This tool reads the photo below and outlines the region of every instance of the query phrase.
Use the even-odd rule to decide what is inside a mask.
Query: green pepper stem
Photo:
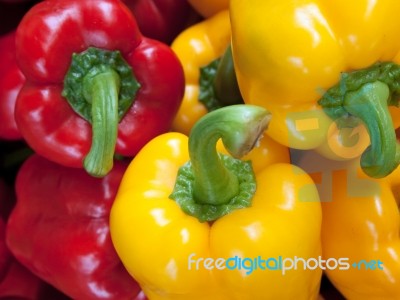
[[[380,178],[387,176],[397,167],[400,162],[400,147],[397,141],[388,106],[399,106],[398,100],[400,93],[400,66],[393,62],[381,62],[364,69],[342,73],[340,81],[334,86],[327,90],[319,101],[326,114],[341,127],[354,127],[358,125],[360,120],[363,122],[370,136],[371,145],[365,150],[361,158],[360,164],[364,172],[371,177]]]
[[[243,103],[243,99],[238,85],[232,54],[231,44],[229,45],[224,54],[219,62],[216,73],[213,86],[214,86],[215,94],[216,97],[223,106]]]
[[[385,176],[393,171],[399,163],[399,158],[397,152],[398,147],[390,113],[387,105],[390,94],[389,87],[384,83],[378,81],[364,84],[359,90],[347,93],[344,99],[344,108],[352,115],[357,117],[363,121],[369,133],[371,144],[363,154],[361,158],[361,166],[364,172],[371,177],[380,178]]]
[[[92,145],[89,153],[84,160],[84,167],[92,176],[102,177],[107,174],[107,170],[111,170],[113,164],[112,157],[116,142],[117,128],[118,124],[131,107],[140,86],[134,75],[132,68],[124,59],[119,51],[111,51],[90,47],[82,52],[73,54],[71,63],[69,69],[64,78],[64,87],[62,93],[74,111],[83,118],[92,124]],[[115,110],[117,110],[117,121],[115,121]]]
[[[248,105],[232,105],[212,111],[200,119],[193,128],[189,140],[189,152],[190,160],[179,168],[173,192],[170,196],[186,214],[196,217],[200,222],[213,221],[235,210],[250,206],[256,189],[256,180],[251,162],[238,159],[250,151],[257,143],[266,129],[270,119],[270,115],[264,108]],[[224,144],[226,149],[232,156],[217,153],[216,144],[220,138]]]
[[[120,84],[120,79],[118,75],[114,70],[108,68],[92,76],[89,73],[85,78],[83,87],[85,97],[92,105],[92,141],[91,148],[84,160],[84,167],[87,172],[93,176],[98,177],[103,177],[113,168],[113,162],[114,152],[117,139],[118,125],[118,96]]]
[[[237,104],[244,104],[239,88],[234,67],[231,48],[229,44],[223,56],[214,60],[207,65],[200,68],[199,91],[199,100],[206,107],[209,112],[225,106]]]
[[[269,113],[264,109],[260,107],[247,105],[234,105],[219,109],[208,114],[196,123],[192,130],[189,139],[189,153],[194,177],[193,190],[194,199],[199,203],[218,205],[226,203],[238,193],[239,189],[238,176],[224,166],[216,149],[216,143],[221,138],[224,145],[230,154],[235,157],[240,158],[251,150],[260,138],[265,130],[270,119]]]

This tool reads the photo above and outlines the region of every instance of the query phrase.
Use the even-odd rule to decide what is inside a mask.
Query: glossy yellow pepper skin
[[[308,153],[301,161],[299,165],[308,172],[312,173],[319,191],[323,213],[322,230],[323,259],[336,258],[348,258],[349,268],[344,270],[334,269],[325,269],[325,273],[336,288],[347,300],[381,300],[400,299],[400,240],[399,236],[400,218],[398,206],[400,202],[399,192],[400,184],[400,167],[383,179],[374,179],[367,176],[360,170],[358,160],[336,163],[313,153]]]
[[[229,7],[229,0],[187,0],[196,11],[201,15],[206,18],[208,18],[214,15],[223,10],[227,10]]]
[[[199,222],[198,218],[185,214],[178,204],[169,197],[174,188],[178,169],[190,159],[188,148],[188,136],[172,132],[157,137],[147,144],[131,163],[123,179],[111,212],[110,227],[113,242],[117,252],[128,271],[140,284],[143,290],[150,300],[167,299],[208,299],[213,300],[252,299],[317,299],[321,275],[321,270],[292,270],[283,275],[276,271],[256,269],[248,276],[241,270],[216,269],[208,270],[201,266],[196,271],[194,262],[189,270],[189,257],[198,258],[260,257],[318,257],[321,253],[320,240],[321,210],[317,192],[311,178],[297,167],[286,162],[274,163],[263,167],[255,172],[257,189],[253,197],[251,207],[238,209],[211,222]],[[225,152],[219,143],[218,152]],[[252,151],[247,158],[252,159]]]
[[[229,16],[228,10],[224,10],[211,17],[193,25],[179,34],[171,44],[172,49],[178,57],[183,67],[185,80],[185,93],[181,105],[173,122],[172,127],[172,131],[176,131],[189,135],[191,129],[196,122],[204,115],[208,112],[206,106],[199,101],[199,96],[200,88],[199,84],[200,76],[200,68],[206,66],[214,60],[222,56],[230,43],[231,35]]]
[[[232,48],[237,77],[245,103],[263,106],[269,110],[273,116],[267,134],[280,143],[295,149],[309,149],[324,148],[320,152],[337,159],[352,159],[358,157],[370,143],[369,136],[365,137],[370,129],[365,130],[363,122],[347,133],[347,137],[338,137],[338,132],[333,130],[332,119],[328,117],[318,102],[330,88],[341,83],[341,73],[368,68],[378,62],[399,62],[400,41],[398,37],[400,33],[400,2],[395,0],[380,0],[371,2],[367,0],[344,1],[290,0],[277,1],[269,0],[231,0],[230,5],[230,12],[232,27]],[[392,165],[387,171],[370,172],[373,177],[383,177],[396,167]],[[358,145],[354,148],[354,141],[347,142],[340,139],[354,139],[354,135],[359,135]],[[373,140],[375,146],[384,144]],[[383,127],[388,127],[389,121]]]

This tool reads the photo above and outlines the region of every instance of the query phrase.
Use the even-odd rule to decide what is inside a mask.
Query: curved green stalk
[[[212,221],[230,212],[235,209],[249,206],[256,187],[255,179],[250,162],[245,162],[238,159],[250,151],[256,144],[266,129],[270,119],[270,115],[264,108],[248,105],[235,105],[222,108],[209,113],[199,120],[193,128],[189,140],[189,148],[190,162],[180,169],[174,190],[170,197],[176,201],[186,213],[195,216],[201,221]],[[225,147],[233,157],[216,153],[216,143],[221,138]]]
[[[359,121],[362,121],[369,133],[371,144],[362,155],[361,160],[361,166],[364,172],[371,177],[378,178],[384,177],[391,173],[400,163],[400,147],[397,141],[396,136],[388,106],[391,105],[398,105],[398,99],[400,92],[400,66],[390,62],[377,64],[367,69],[342,74],[342,78],[338,85],[327,91],[319,102],[329,116],[334,120],[338,122],[339,127],[353,127],[357,125]]]
[[[200,69],[199,92],[199,101],[204,104],[208,111],[212,111],[225,106],[239,104],[243,104],[244,102],[240,92],[236,76],[232,55],[231,46],[229,45],[223,56],[214,60],[210,63]]]
[[[117,139],[118,127],[118,99],[120,79],[117,73],[111,69],[102,71],[102,72],[92,77],[90,76],[84,80],[84,90],[91,102],[92,114],[92,142],[90,150],[84,160],[84,167],[89,174],[96,177],[101,177],[108,173],[113,168],[113,160],[115,147]]]
[[[110,51],[94,48],[89,48],[85,51],[78,54],[73,54],[71,65],[64,79],[64,88],[62,94],[68,101],[75,112],[92,124],[92,142],[90,150],[84,159],[83,165],[87,172],[93,176],[98,177],[103,177],[110,171],[113,165],[114,152],[117,139],[118,124],[133,103],[136,93],[140,86],[135,77],[129,64],[124,60],[119,51]]]

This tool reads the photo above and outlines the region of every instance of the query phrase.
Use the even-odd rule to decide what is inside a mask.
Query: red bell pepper
[[[201,18],[188,2],[185,0],[122,0],[130,9],[133,13],[136,19],[141,32],[146,36],[163,42],[169,45],[179,33],[187,27],[201,19]]]
[[[13,256],[7,247],[5,239],[6,228],[6,224],[9,215],[15,203],[15,197],[11,189],[1,177],[0,182],[0,299],[28,299],[32,300],[47,299],[56,299],[60,300],[64,299],[68,299],[65,295],[55,289],[33,274],[19,263]]]
[[[183,70],[179,60],[169,46],[158,41],[143,37],[130,10],[120,0],[64,0],[52,1],[48,0],[38,3],[29,10],[17,28],[16,45],[17,60],[22,71],[26,77],[26,82],[18,97],[16,107],[16,121],[24,138],[34,151],[50,160],[70,167],[83,167],[94,176],[104,176],[112,167],[114,154],[132,157],[152,138],[169,130],[174,117],[181,103],[184,91],[184,83]]]
[[[4,279],[0,283],[0,299],[40,300],[46,299],[69,300],[70,298],[42,280],[24,267],[17,261],[13,258]]]
[[[34,153],[22,165],[17,176],[15,185],[17,202],[8,220],[6,235],[7,245],[12,253],[22,264],[39,277],[52,285],[73,299],[97,300],[106,299],[134,299],[141,296],[139,286],[129,275],[123,266],[114,249],[109,232],[109,213],[123,174],[126,168],[127,164],[121,161],[116,161],[112,170],[104,178],[94,178],[81,169],[66,167],[48,160]]]
[[[0,139],[9,140],[21,140],[22,138],[14,118],[15,105],[17,96],[25,81],[25,77],[20,70],[17,64],[15,54],[15,31],[12,31],[0,37],[0,121]]]
[[[0,179],[0,282],[2,282],[7,272],[12,259],[11,258],[11,254],[8,249],[5,242],[5,230],[6,222],[10,208],[9,200],[10,194],[9,190],[7,188],[6,184]]]

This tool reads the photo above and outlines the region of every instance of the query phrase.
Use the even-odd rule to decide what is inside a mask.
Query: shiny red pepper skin
[[[5,238],[6,232],[6,225],[10,212],[15,204],[15,197],[10,186],[6,182],[3,178],[0,178],[0,299],[27,299],[31,300],[50,299],[57,299],[59,300],[68,299],[66,296],[49,285],[33,274],[19,263],[11,253],[7,247]]]
[[[200,17],[186,0],[122,0],[132,11],[136,19],[141,32],[146,36],[163,42],[169,45],[181,31],[200,18]]]
[[[42,280],[28,270],[17,261],[13,259],[7,271],[5,278],[0,283],[0,299],[18,300],[41,300],[46,299],[69,300],[71,299]]]
[[[35,153],[24,162],[16,178],[16,190],[17,202],[9,218],[6,233],[7,244],[12,253],[22,264],[39,277],[52,285],[73,299],[98,300],[104,299],[115,300],[133,299],[140,296],[140,288],[125,270],[115,251],[110,238],[108,221],[110,209],[123,174],[126,168],[126,164],[120,161],[116,161],[110,173],[101,179],[92,177],[82,169],[65,167],[47,160]]]
[[[12,31],[0,37],[0,121],[0,139],[9,140],[21,140],[22,136],[19,131],[14,117],[15,105],[17,96],[25,81],[25,77],[20,70],[17,64],[15,54],[15,31]]]
[[[71,167],[82,167],[82,162],[90,147],[92,133],[90,124],[72,110],[65,98],[61,96],[64,77],[70,64],[72,54],[84,51],[90,46],[108,50],[119,50],[132,69],[141,86],[131,107],[118,125],[118,134],[115,153],[125,156],[133,156],[153,137],[169,130],[173,119],[178,109],[183,96],[184,84],[183,70],[178,58],[168,46],[158,41],[143,37],[130,10],[120,0],[61,0],[55,1],[49,0],[40,2],[30,9],[22,20],[17,29],[16,45],[17,61],[26,78],[26,82],[18,97],[16,107],[16,120],[23,137],[34,151],[52,161]]]

